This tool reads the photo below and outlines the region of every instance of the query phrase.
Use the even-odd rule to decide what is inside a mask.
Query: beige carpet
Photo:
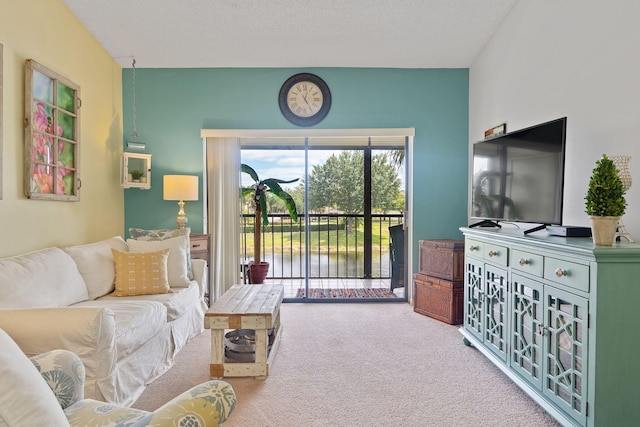
[[[464,346],[457,326],[451,326],[413,312],[411,306],[405,303],[356,303],[352,304],[283,304],[281,316],[284,329],[279,349],[267,379],[239,378],[226,379],[235,389],[238,400],[236,409],[224,426],[260,427],[279,426],[552,426],[558,425],[552,418],[474,348]],[[173,368],[149,386],[133,407],[152,410],[181,392],[207,379],[210,350],[210,333],[206,331],[181,350]]]

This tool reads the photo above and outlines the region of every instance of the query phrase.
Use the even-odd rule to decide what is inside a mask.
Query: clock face
[[[287,103],[288,107],[292,113],[300,117],[310,117],[314,115],[319,111],[323,104],[323,95],[319,87],[314,83],[307,81],[301,81],[289,89],[287,97]]]
[[[324,119],[328,113],[331,105],[331,94],[327,85],[322,79],[315,75],[307,73],[300,73],[289,78],[281,87],[279,95],[279,105],[282,113],[290,122],[299,126],[310,126],[318,123]]]

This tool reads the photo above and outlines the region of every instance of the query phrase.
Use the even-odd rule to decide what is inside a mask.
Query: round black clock
[[[278,100],[280,109],[285,118],[295,125],[302,126],[311,126],[316,124],[323,120],[329,112],[331,105],[331,94],[328,85],[319,77],[313,74],[307,73],[300,73],[293,76],[286,80],[281,87]]]

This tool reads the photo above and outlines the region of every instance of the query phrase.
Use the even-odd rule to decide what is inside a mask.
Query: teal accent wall
[[[147,151],[153,155],[151,190],[125,189],[125,236],[130,227],[153,228],[174,228],[178,207],[176,202],[162,201],[162,176],[166,174],[198,174],[202,185],[203,169],[203,147],[200,132],[202,128],[241,129],[289,129],[296,128],[283,117],[278,106],[278,90],[287,78],[299,72],[311,72],[323,78],[329,86],[332,94],[332,105],[328,116],[314,128],[415,128],[414,149],[414,210],[413,214],[414,250],[417,257],[418,240],[430,238],[462,238],[458,227],[467,225],[468,107],[469,92],[469,69],[396,69],[328,68],[284,69],[279,68],[225,69],[152,69],[136,68],[137,140],[147,143]],[[123,96],[124,140],[130,140],[133,129],[132,69],[123,69]],[[187,217],[193,233],[203,233],[202,201],[188,203]]]

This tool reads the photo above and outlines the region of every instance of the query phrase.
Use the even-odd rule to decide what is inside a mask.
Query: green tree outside
[[[361,214],[364,209],[364,154],[362,150],[345,151],[330,156],[325,163],[313,166],[312,170],[309,176],[309,207],[312,212],[323,212],[327,210],[348,214]],[[401,189],[401,183],[395,166],[390,162],[387,154],[383,153],[372,156],[372,210],[378,212],[387,212],[391,210],[401,210],[404,205],[404,199]],[[353,222],[351,218],[348,222],[348,232],[353,231]]]
[[[322,164],[313,166],[308,178],[309,188],[309,208],[311,213],[324,213],[329,212],[359,215],[364,211],[364,154],[362,150],[347,150],[332,155]],[[388,151],[372,156],[372,210],[377,213],[388,213],[404,209],[405,199],[397,169],[397,165]],[[341,250],[363,250],[364,240],[364,228],[362,222],[348,217],[346,228],[332,221],[334,228],[329,232],[310,231],[310,246],[315,251],[325,252],[332,248]],[[291,247],[295,253],[305,246],[305,233],[278,232],[280,220],[274,217],[273,223],[274,233],[265,233],[263,239],[264,247],[278,249]],[[372,231],[372,241],[374,253],[388,250],[389,236],[386,225],[381,231],[376,226]],[[293,198],[300,213],[304,212],[304,183],[300,183],[294,187],[286,190]],[[267,194],[267,211],[272,214],[286,212],[285,204],[275,197],[271,197]],[[254,234],[249,228],[243,238],[251,240]],[[313,218],[314,224],[317,219]]]

